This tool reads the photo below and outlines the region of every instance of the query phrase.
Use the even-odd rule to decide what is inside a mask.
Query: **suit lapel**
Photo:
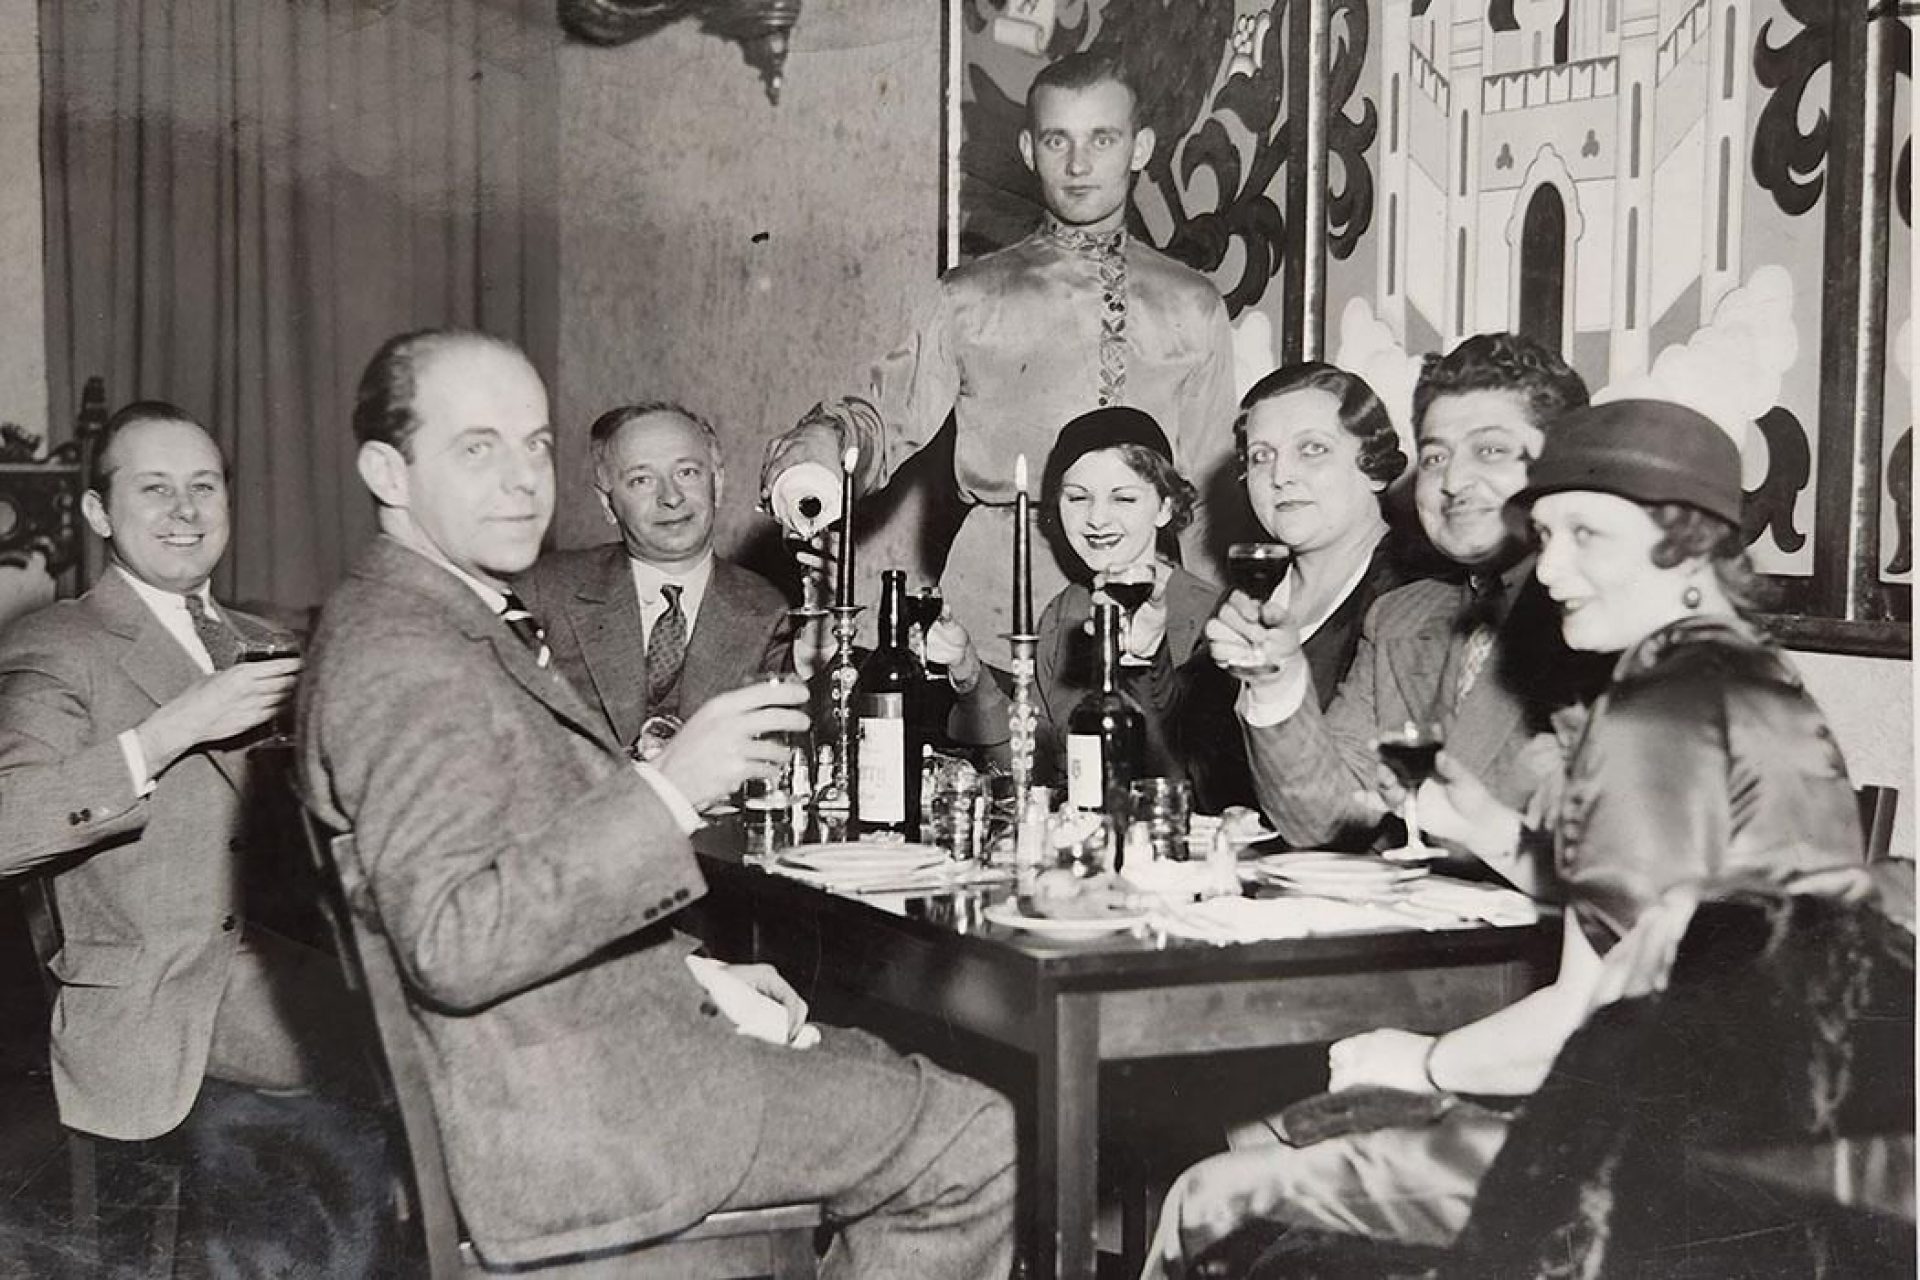
[[[713,696],[744,683],[753,674],[764,651],[764,641],[753,621],[740,607],[727,564],[717,558],[689,640],[681,677],[681,706],[684,712],[698,707]]]
[[[539,667],[532,652],[513,635],[472,589],[455,577],[451,571],[384,534],[373,543],[360,573],[375,580],[386,582],[431,598],[447,609],[454,624],[472,640],[489,645],[506,673],[555,717],[612,753],[622,749],[610,739],[604,718],[588,707],[580,693],[552,666]]]
[[[1394,650],[1388,664],[1399,690],[1406,717],[1446,720],[1450,710],[1448,692],[1451,687],[1447,680],[1454,652],[1452,610],[1435,612],[1415,631],[1389,642]]]
[[[623,744],[636,738],[645,716],[646,660],[640,606],[624,549],[617,543],[608,546],[582,577],[574,594],[563,606],[599,703],[605,708],[615,736]]]
[[[127,642],[119,665],[128,679],[159,707],[182,694],[204,675],[195,661],[116,569],[109,569],[88,599],[108,630]],[[245,749],[208,747],[203,752],[237,791],[245,793],[249,761]],[[221,606],[221,613],[228,618],[241,617]]]

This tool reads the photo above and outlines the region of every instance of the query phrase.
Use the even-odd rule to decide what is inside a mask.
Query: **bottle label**
[[[858,818],[863,823],[900,824],[906,820],[906,795],[905,722],[903,718],[862,716],[859,721],[858,770]]]
[[[1068,790],[1067,803],[1075,809],[1102,810],[1105,804],[1102,760],[1101,737],[1091,734],[1069,734],[1067,741],[1067,776]]]

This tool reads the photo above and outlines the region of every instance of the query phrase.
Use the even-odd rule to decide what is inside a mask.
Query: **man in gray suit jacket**
[[[459,1208],[484,1258],[510,1264],[623,1244],[682,1229],[717,1208],[818,1198],[838,1227],[828,1275],[1000,1278],[1009,1268],[1013,1165],[1011,1111],[993,1092],[858,1034],[827,1028],[819,1046],[799,1049],[805,1005],[770,967],[736,965],[697,979],[671,917],[705,890],[689,841],[700,807],[785,761],[785,749],[766,735],[804,728],[800,689],[755,685],[709,699],[651,763],[628,761],[597,711],[555,670],[537,622],[505,585],[535,558],[553,506],[552,436],[544,384],[517,348],[479,334],[432,331],[392,339],[363,375],[354,416],[360,474],[378,502],[381,536],[325,607],[302,692],[300,761],[310,800],[324,819],[355,832],[356,855],[340,868],[350,901],[385,932],[406,979]],[[788,1043],[741,1035],[719,1005],[744,985],[787,1006]]]
[[[598,704],[616,741],[631,745],[652,715],[689,716],[714,695],[747,683],[757,675],[790,666],[786,599],[760,575],[714,556],[712,542],[714,516],[725,489],[721,446],[713,427],[691,409],[665,401],[618,407],[600,416],[590,428],[596,492],[607,519],[620,530],[620,542],[545,555],[514,583],[531,611],[544,622],[555,665],[580,691]]]
[[[325,983],[329,970],[243,924],[240,894],[256,765],[246,743],[289,699],[302,664],[298,658],[236,663],[240,644],[269,625],[212,601],[207,581],[229,542],[226,462],[212,437],[177,407],[142,401],[120,411],[105,426],[82,511],[89,525],[109,543],[109,567],[92,591],[18,620],[0,636],[0,874],[46,869],[65,943],[50,963],[58,983],[51,1041],[53,1082],[63,1125],[122,1141],[155,1138],[178,1127],[210,1076],[241,1084],[284,1088],[307,1083],[315,1063],[282,1010],[308,997],[293,989],[283,1003],[275,987]]]
[[[1501,333],[1472,336],[1443,357],[1429,357],[1413,396],[1416,436],[1415,507],[1433,547],[1461,570],[1453,580],[1419,580],[1381,596],[1365,620],[1354,661],[1324,714],[1313,697],[1297,631],[1283,609],[1234,592],[1207,628],[1216,661],[1245,674],[1238,704],[1258,796],[1279,833],[1297,847],[1363,844],[1374,836],[1386,813],[1375,789],[1380,770],[1374,739],[1410,721],[1438,723],[1451,761],[1475,774],[1507,805],[1520,808],[1559,762],[1548,719],[1556,707],[1577,699],[1580,682],[1593,667],[1570,654],[1532,573],[1532,558],[1504,521],[1505,500],[1521,488],[1553,418],[1587,402],[1584,382],[1559,357],[1521,336]],[[1495,869],[1524,888],[1537,888],[1540,869],[1518,862]]]

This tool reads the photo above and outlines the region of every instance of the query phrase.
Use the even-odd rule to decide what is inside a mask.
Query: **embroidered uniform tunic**
[[[943,582],[944,596],[987,660],[1005,667],[1012,586],[1013,473],[1016,454],[1025,453],[1037,472],[1061,426],[1084,411],[1114,404],[1138,407],[1156,417],[1169,438],[1180,470],[1205,493],[1208,479],[1230,462],[1235,404],[1230,328],[1219,294],[1205,278],[1120,230],[1095,236],[1049,220],[1024,240],[946,274],[907,341],[880,361],[862,395],[822,404],[769,447],[767,478],[802,460],[837,466],[844,441],[860,445],[859,491],[871,494],[939,431],[950,411],[956,419],[955,482],[962,499],[972,507],[950,551]],[[1066,585],[1066,577],[1047,552],[1034,555],[1034,599],[1048,600]],[[1207,573],[1205,509],[1184,537],[1188,567]]]

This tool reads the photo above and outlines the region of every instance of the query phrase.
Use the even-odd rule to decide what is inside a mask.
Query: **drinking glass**
[[[246,636],[241,639],[235,659],[239,663],[267,661],[299,657],[302,651],[298,637],[288,632],[272,631]],[[291,702],[269,718],[264,734],[248,745],[265,748],[290,748],[294,742]]]
[[[1235,543],[1228,548],[1227,568],[1230,584],[1260,604],[1266,601],[1286,575],[1293,554],[1283,543]],[[1232,670],[1246,674],[1261,674],[1277,670],[1279,665],[1263,652],[1245,662],[1234,664]]]
[[[986,836],[987,793],[981,779],[956,775],[940,779],[928,797],[927,816],[923,826],[927,842],[946,851],[954,860],[987,862],[989,848]]]
[[[805,750],[808,733],[782,730],[765,735],[786,747],[786,763],[770,775],[749,777],[736,795],[746,837],[746,849],[749,858],[770,858],[793,844],[795,838],[793,808],[793,758],[795,750]],[[806,683],[796,673],[773,672],[760,676],[757,684],[806,689]],[[797,709],[806,711],[804,702]]]
[[[1150,836],[1154,858],[1158,860],[1186,860],[1186,838],[1190,809],[1189,785],[1182,780],[1156,776],[1134,779],[1128,789],[1130,824],[1146,826]]]
[[[933,662],[925,658],[924,638],[928,631],[938,622],[944,607],[944,598],[938,585],[922,588],[908,599],[909,618],[920,630],[922,641],[921,655],[925,672],[928,678],[944,677],[946,664]]]
[[[1438,755],[1444,743],[1444,734],[1439,724],[1429,721],[1408,721],[1376,738],[1374,748],[1405,790],[1404,819],[1407,830],[1407,844],[1403,849],[1386,851],[1385,856],[1403,860],[1414,860],[1435,856],[1435,851],[1423,841],[1418,822],[1417,794],[1421,785],[1434,775]]]

